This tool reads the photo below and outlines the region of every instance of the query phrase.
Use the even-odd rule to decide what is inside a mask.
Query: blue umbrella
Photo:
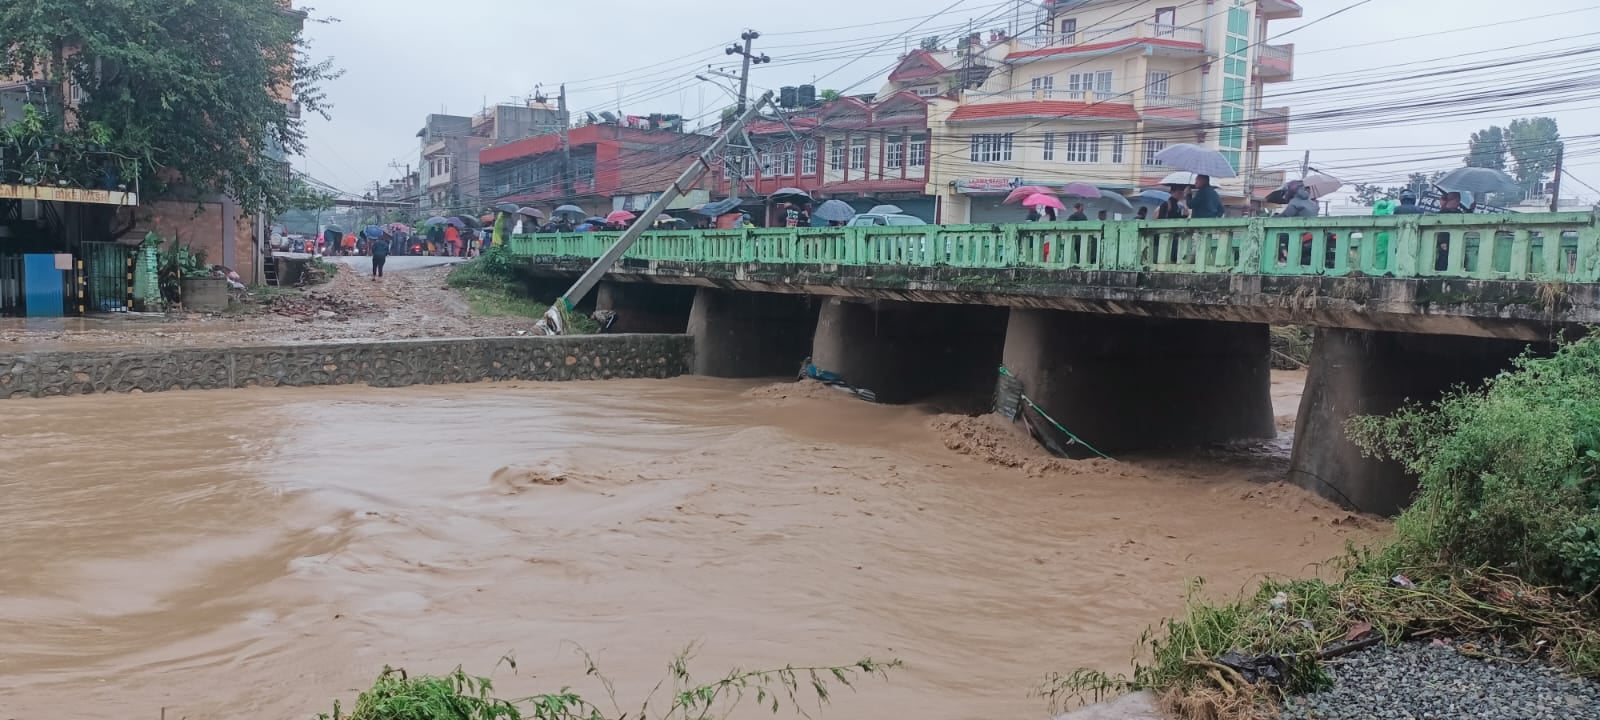
[[[1159,190],[1145,190],[1133,199],[1138,202],[1149,204],[1161,204],[1165,203],[1171,199],[1171,193]]]
[[[843,222],[851,220],[856,214],[855,210],[849,204],[839,200],[828,200],[820,205],[812,214],[812,218],[833,222]]]
[[[715,218],[733,211],[743,202],[737,196],[723,200],[704,204],[693,210],[695,212],[702,215]]]
[[[604,217],[592,216],[585,219],[584,222],[587,223],[599,225],[605,225],[609,221]]]
[[[370,239],[376,239],[381,238],[384,233],[382,228],[376,225],[369,225],[364,230],[364,235]]]
[[[422,223],[427,226],[438,226],[450,223],[449,219],[439,216],[433,216]]]

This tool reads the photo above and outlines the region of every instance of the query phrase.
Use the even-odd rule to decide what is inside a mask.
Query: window
[[[928,158],[927,147],[927,139],[925,135],[912,135],[910,141],[908,159],[908,166],[915,168],[919,168],[926,167]]]
[[[1146,139],[1143,144],[1144,154],[1143,164],[1146,166],[1162,166],[1164,163],[1156,159],[1156,155],[1162,151],[1167,147],[1167,141],[1156,139]]]
[[[801,160],[801,174],[807,176],[814,175],[817,170],[818,151],[815,140],[806,140],[803,145]]]
[[[902,168],[904,164],[904,154],[905,148],[904,141],[904,137],[899,135],[892,135],[887,138],[886,155],[886,168],[898,170]]]
[[[997,134],[975,134],[970,137],[970,161],[975,162],[1008,162],[1012,160],[1012,153],[1014,137],[1013,133]]]
[[[1154,24],[1157,37],[1170,37],[1175,34],[1176,24],[1176,12],[1177,8],[1174,6],[1156,8]]]
[[[1031,82],[1034,99],[1049,99],[1052,97],[1053,85],[1053,76],[1034,77]]]
[[[783,144],[779,155],[778,174],[785,177],[795,175],[796,166],[795,161],[795,145],[792,142]]]
[[[1055,160],[1055,134],[1052,132],[1046,132],[1043,136],[1043,160],[1050,161]]]
[[[1098,71],[1094,72],[1073,73],[1068,76],[1069,98],[1076,100],[1083,100],[1089,92],[1093,92],[1103,97],[1112,94],[1113,76],[1112,71]]]
[[[1125,137],[1123,133],[1113,133],[1110,135],[1111,147],[1111,163],[1120,164],[1124,162],[1124,151]]]
[[[919,97],[934,97],[940,95],[940,86],[936,84],[931,85],[924,85],[916,86],[911,89],[913,93]]]
[[[761,175],[765,177],[775,175],[777,168],[774,162],[774,154],[770,151],[762,151],[759,156],[759,160],[758,164]]]
[[[1066,161],[1076,163],[1092,163],[1099,162],[1099,136],[1095,133],[1066,133]]]
[[[1166,101],[1169,95],[1170,75],[1167,71],[1150,71],[1147,76],[1146,93],[1146,99],[1157,103]]]
[[[844,170],[845,160],[845,144],[843,140],[831,140],[829,147],[830,151],[829,160],[829,169],[833,171],[840,171]]]
[[[1076,40],[1077,22],[1075,18],[1061,19],[1059,24],[1060,36],[1057,41],[1062,44],[1074,44]]]
[[[868,151],[868,139],[864,137],[852,139],[850,147],[849,164],[849,170],[865,170],[867,161]]]

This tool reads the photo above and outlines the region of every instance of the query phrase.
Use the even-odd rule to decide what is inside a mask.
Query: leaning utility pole
[[[746,124],[759,115],[760,111],[773,102],[773,94],[769,91],[732,123],[656,200],[638,214],[632,225],[574,284],[564,295],[552,303],[548,312],[538,325],[547,335],[562,335],[566,329],[566,316],[601,280],[611,268],[670,205],[690,190],[713,166],[712,161],[723,152],[733,137],[743,136]]]
[[[743,61],[737,110],[737,114],[742,116],[746,111],[748,103],[748,93],[750,72],[752,64],[770,63],[772,59],[764,54],[757,56],[752,53],[752,45],[754,40],[759,38],[760,34],[753,30],[748,30],[741,35],[743,47],[732,45],[725,49],[725,55],[742,55]]]

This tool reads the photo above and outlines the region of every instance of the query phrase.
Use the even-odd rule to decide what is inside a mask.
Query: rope
[[[1058,430],[1076,443],[1086,448],[1103,459],[1114,460],[1111,456],[1100,451],[1069,430],[1056,420],[1025,394],[1019,394],[1020,399],[1030,408],[1036,412]],[[1009,377],[1015,377],[1006,367],[1002,366],[998,369],[1002,375]]]

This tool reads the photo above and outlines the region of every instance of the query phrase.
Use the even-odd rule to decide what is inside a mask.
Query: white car
[[[914,216],[901,214],[861,214],[856,216],[849,222],[848,226],[921,226],[929,224],[920,218]]]

